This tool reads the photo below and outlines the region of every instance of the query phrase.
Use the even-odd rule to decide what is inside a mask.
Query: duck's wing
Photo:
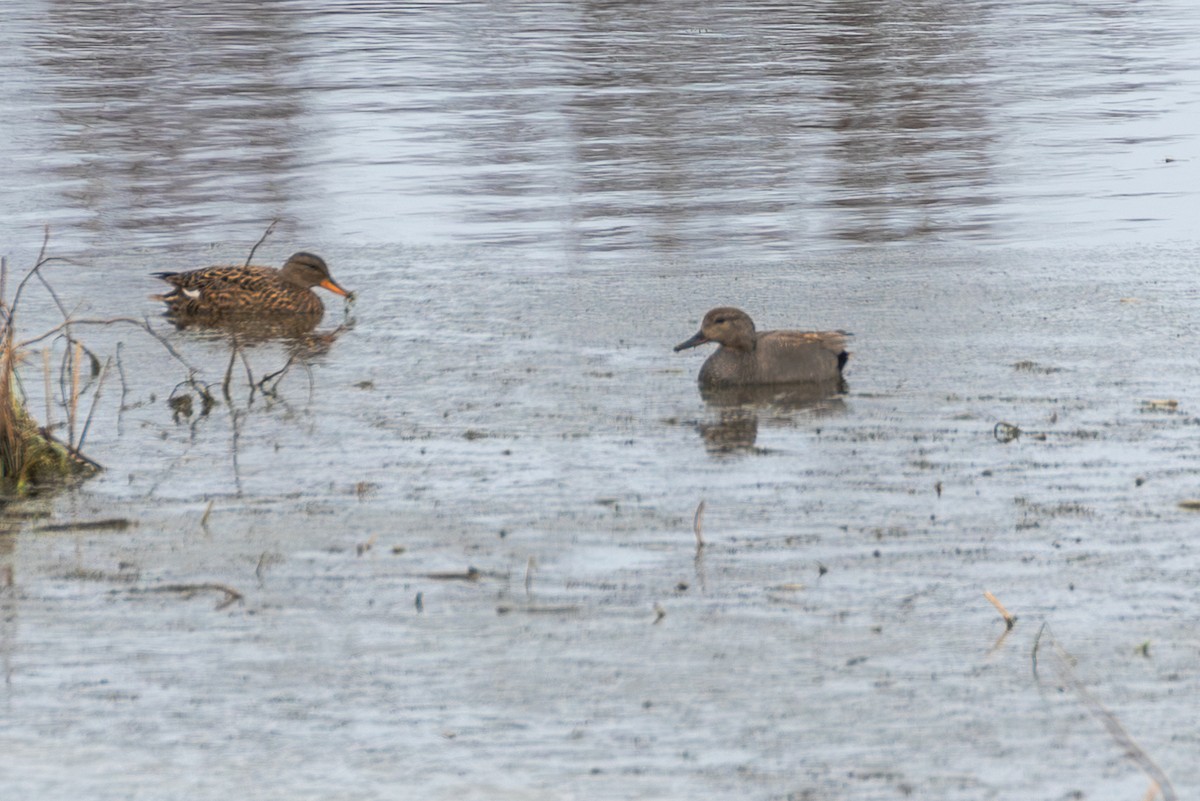
[[[170,313],[186,315],[201,315],[217,313],[247,305],[245,300],[278,294],[279,280],[277,271],[270,268],[250,266],[219,266],[178,273],[156,273],[155,276],[171,284],[173,288],[167,293],[152,297],[168,304]]]
[[[837,354],[845,353],[848,338],[854,336],[848,332],[840,330],[828,331],[799,331],[782,330],[764,332],[759,336],[760,340],[770,338],[774,347],[791,348],[798,348],[818,346]]]
[[[201,290],[215,288],[226,288],[241,291],[260,291],[277,282],[277,271],[270,268],[254,266],[215,266],[184,272],[161,272],[152,274],[182,290]]]

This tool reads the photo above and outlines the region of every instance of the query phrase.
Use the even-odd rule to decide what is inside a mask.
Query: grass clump
[[[23,355],[16,339],[16,313],[22,291],[31,278],[37,277],[45,283],[38,272],[47,261],[44,244],[37,263],[19,283],[10,304],[4,292],[8,274],[6,261],[0,258],[0,495],[11,497],[28,494],[98,472],[100,466],[80,453],[80,442],[74,442],[79,398],[78,372],[82,346],[70,336],[69,327],[65,336],[74,353],[65,363],[67,381],[61,385],[70,387],[70,396],[65,402],[69,441],[63,442],[52,434],[49,426],[41,426],[28,410],[17,369]],[[43,368],[47,371],[46,382],[49,387],[49,363]]]

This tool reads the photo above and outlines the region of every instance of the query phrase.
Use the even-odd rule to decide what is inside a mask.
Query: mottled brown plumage
[[[705,316],[699,332],[674,348],[678,351],[715,341],[721,346],[705,362],[699,374],[699,383],[705,386],[728,386],[837,381],[849,356],[845,348],[847,333],[840,331],[811,332],[797,331],[756,331],[753,321],[745,312],[729,306],[711,309]]]
[[[178,273],[164,272],[153,274],[173,285],[173,290],[153,298],[167,303],[167,315],[179,319],[200,319],[217,320],[228,317],[295,315],[320,318],[324,310],[322,302],[312,290],[316,285],[343,296],[350,294],[333,280],[323,259],[311,253],[300,252],[291,256],[280,270],[252,265],[240,266],[216,266]]]

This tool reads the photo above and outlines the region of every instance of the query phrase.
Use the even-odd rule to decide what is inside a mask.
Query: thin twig
[[[43,348],[44,387],[46,412],[45,426],[49,429],[53,429],[52,410],[52,403],[53,397],[51,380],[50,361],[50,348]]]
[[[79,364],[82,358],[82,344],[76,341],[71,361],[71,390],[68,411],[68,429],[69,433],[68,442],[75,448],[75,433],[79,394]]]
[[[44,332],[38,336],[17,343],[16,347],[21,350],[57,334],[73,325],[111,325],[120,323],[132,325],[143,330],[162,345],[167,352],[187,368],[190,372],[195,373],[200,372],[186,360],[169,342],[154,330],[147,320],[128,317],[118,317],[114,318],[76,318],[60,324]]]
[[[82,454],[79,450],[67,443],[56,438],[49,429],[43,427],[39,429],[39,435],[49,442],[63,448],[72,459],[97,471],[104,469],[102,465],[89,458]]]
[[[99,401],[105,377],[112,362],[111,356],[105,363],[100,373],[90,409],[77,444],[77,449],[82,450],[94,413]]]
[[[230,421],[232,430],[231,443],[231,458],[235,479],[235,485],[238,497],[242,496],[243,490],[238,457],[238,448],[240,433],[240,420],[242,413],[230,404]]]
[[[1036,654],[1043,632],[1048,639],[1052,664],[1062,682],[1070,687],[1093,717],[1099,720],[1116,743],[1131,760],[1157,785],[1165,801],[1177,801],[1178,797],[1169,779],[1162,770],[1128,733],[1115,715],[1090,693],[1074,672],[1072,665],[1073,659],[1048,629],[1044,623],[1034,647],[1036,677]]]
[[[244,349],[239,349],[239,354],[246,372],[248,384],[250,388],[250,397],[248,402],[252,403],[254,396],[256,386],[254,380],[252,370]]]
[[[297,355],[293,353],[281,369],[272,373],[264,375],[262,379],[258,382],[258,388],[262,391],[264,395],[274,396],[277,390],[279,383],[292,365]],[[267,382],[277,379],[274,386],[269,389],[266,386]]]
[[[235,341],[232,347],[231,356],[222,384],[223,394],[227,402],[232,406],[232,400],[230,392],[230,387],[233,367],[238,354],[238,347]]]
[[[272,221],[256,244],[252,247],[249,253],[244,266],[249,266],[258,247],[262,245],[271,234],[280,221],[277,217]]]

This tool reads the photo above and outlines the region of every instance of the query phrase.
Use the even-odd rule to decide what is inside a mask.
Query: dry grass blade
[[[705,544],[702,533],[702,528],[703,516],[706,506],[706,502],[701,500],[696,509],[694,514],[693,527],[694,535],[696,540],[697,548],[703,548]]]
[[[12,395],[15,352],[9,327],[4,338],[0,358],[0,475],[7,477],[18,477],[24,475],[26,449],[21,435],[16,404]]]

